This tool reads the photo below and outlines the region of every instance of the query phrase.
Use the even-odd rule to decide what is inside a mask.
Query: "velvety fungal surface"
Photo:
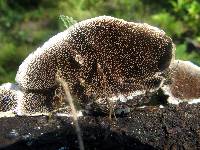
[[[17,99],[18,99],[17,95],[17,91],[18,89],[16,85],[11,83],[6,83],[0,86],[0,111],[4,112],[9,111],[10,111],[14,110],[17,105]]]
[[[188,61],[177,60],[173,63],[172,74],[170,89],[171,93],[174,97],[185,100],[200,99],[200,67],[199,67],[192,63]]]
[[[105,99],[105,97],[111,98],[116,96],[123,95],[126,97],[132,93],[139,90],[146,91],[158,89],[162,83],[163,79],[163,71],[167,70],[171,62],[173,55],[173,41],[161,30],[147,24],[129,22],[109,16],[101,16],[98,17],[82,21],[73,25],[66,30],[54,36],[37,49],[26,58],[19,67],[16,77],[16,81],[23,92],[27,92],[31,91],[33,95],[38,93],[43,94],[47,91],[54,92],[57,86],[56,79],[57,74],[64,78],[69,85],[72,93],[80,99],[84,97],[83,95],[92,96]],[[26,103],[34,97],[32,96],[26,96],[27,100],[22,100]],[[78,84],[82,88],[76,88]],[[33,96],[39,100],[38,96]],[[49,103],[47,99],[45,103]]]

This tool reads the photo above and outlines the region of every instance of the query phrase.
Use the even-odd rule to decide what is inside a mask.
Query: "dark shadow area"
[[[98,127],[94,126],[87,126],[83,127],[82,128],[83,132],[83,136],[85,147],[86,150],[108,150],[112,149],[119,150],[128,150],[132,149],[137,150],[154,150],[156,149],[152,146],[143,143],[133,137],[125,134],[127,133],[119,133],[110,131],[109,128],[101,128],[99,125]],[[36,139],[21,140],[13,144],[1,149],[2,150],[53,150],[57,150],[61,149],[66,150],[79,150],[77,139],[75,132],[74,133],[75,129],[72,126],[67,123],[62,122],[63,126],[67,129],[63,129],[57,130],[53,132],[47,133],[41,136],[40,136]]]
[[[87,150],[94,150],[92,149],[101,150],[107,149],[124,150],[130,150],[134,149],[138,150],[147,149],[167,149],[196,150],[200,148],[200,116],[199,112],[200,108],[200,104],[194,104],[190,105],[186,103],[182,103],[178,105],[168,105],[163,108],[159,108],[158,106],[148,106],[144,108],[133,108],[126,116],[117,118],[110,121],[107,116],[88,116],[86,115],[79,118],[79,122],[82,132],[85,148]],[[18,116],[10,118],[0,118],[0,144],[1,150],[19,150],[23,149],[32,150],[74,150],[78,149],[78,144],[75,129],[72,123],[72,118],[64,116],[54,116],[50,117],[44,116],[36,116],[32,117],[28,116]]]

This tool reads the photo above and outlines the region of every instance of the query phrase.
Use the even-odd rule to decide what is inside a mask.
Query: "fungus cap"
[[[0,111],[6,112],[7,111],[14,111],[14,110],[17,105],[18,95],[17,97],[18,89],[18,88],[16,84],[9,83],[5,83],[1,85],[0,88]]]
[[[169,89],[168,89],[172,97],[174,97],[184,101],[189,101],[193,99],[200,99],[200,67],[199,67],[191,62],[189,61],[175,60],[171,67],[171,84],[169,85]]]
[[[156,74],[165,70],[169,67],[172,58],[173,44],[172,40],[161,30],[148,24],[129,22],[109,16],[100,16],[77,23],[66,30],[54,36],[41,47],[27,57],[23,63],[20,66],[16,76],[17,83],[25,90],[44,90],[49,89],[55,86],[55,77],[58,70],[61,71],[63,78],[73,85],[81,79],[82,79],[89,85],[94,87],[93,91],[97,91],[101,93],[103,89],[102,84],[103,78],[105,79],[109,88],[111,93],[121,92],[125,92],[127,91],[132,92],[142,87],[154,87],[154,85],[146,85],[146,83],[151,84],[155,83],[158,84],[158,82],[142,82],[143,80],[152,79],[158,80]]]

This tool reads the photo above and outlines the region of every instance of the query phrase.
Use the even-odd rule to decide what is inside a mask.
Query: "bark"
[[[200,104],[194,104],[190,105],[185,103],[178,105],[170,105],[160,108],[157,106],[150,106],[143,108],[133,108],[129,114],[122,116],[117,116],[116,120],[109,121],[108,116],[100,116],[84,115],[78,119],[82,131],[85,148],[87,150],[92,150],[113,149],[117,150],[144,149],[176,149],[191,150],[200,149]],[[52,117],[44,116],[15,116],[17,117],[4,118],[0,118],[0,147],[4,150],[28,149],[35,150],[33,149],[42,150],[70,150],[79,149],[77,140],[76,131],[72,122],[72,118],[64,116],[50,116]]]

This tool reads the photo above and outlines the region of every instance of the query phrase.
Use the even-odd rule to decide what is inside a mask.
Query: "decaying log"
[[[151,106],[143,108],[138,108],[132,109],[128,115],[124,116],[118,116],[117,120],[109,121],[108,116],[91,116],[86,115],[79,117],[79,123],[82,130],[85,147],[88,150],[97,149],[95,150],[110,149],[122,150],[139,149],[180,149],[191,150],[200,149],[200,104],[192,104],[182,103],[177,106],[175,105],[169,105],[162,108],[155,106]],[[50,118],[47,116],[15,116],[17,117],[4,118],[0,118],[0,147],[4,150],[20,149],[55,150],[65,150],[78,149],[78,146],[76,134],[74,127],[72,123],[72,118],[65,116],[51,116]]]

